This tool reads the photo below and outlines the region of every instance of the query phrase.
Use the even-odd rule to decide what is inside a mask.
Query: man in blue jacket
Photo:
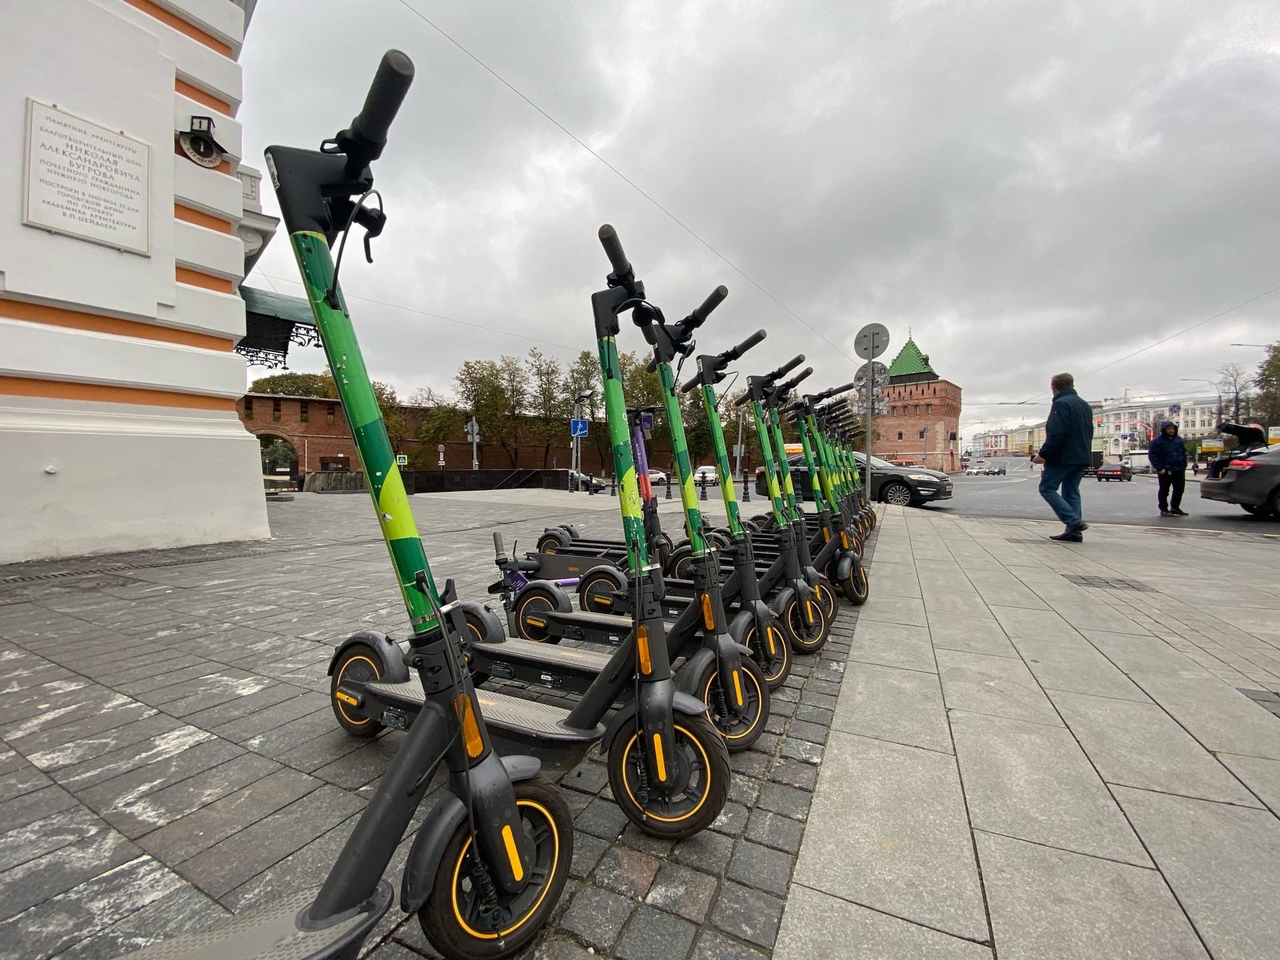
[[[1181,516],[1190,516],[1180,508],[1185,486],[1185,475],[1188,457],[1184,441],[1178,434],[1178,426],[1172,421],[1166,421],[1161,424],[1160,434],[1152,439],[1148,451],[1149,460],[1158,477],[1158,503],[1162,517]],[[1168,498],[1172,491],[1172,501]]]
[[[1063,533],[1049,538],[1061,542],[1083,542],[1082,532],[1088,528],[1083,521],[1079,488],[1085,471],[1092,459],[1093,413],[1089,404],[1077,395],[1072,374],[1063,373],[1053,376],[1050,384],[1054,399],[1046,425],[1046,441],[1032,461],[1046,465],[1039,486],[1040,493],[1066,527]]]

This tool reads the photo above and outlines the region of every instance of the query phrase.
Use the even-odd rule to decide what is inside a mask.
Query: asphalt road
[[[1198,484],[1189,476],[1182,506],[1191,516],[1184,518],[1161,518],[1156,500],[1157,484],[1154,476],[1135,474],[1131,482],[1099,481],[1086,476],[1081,487],[1085,522],[1136,525],[1163,528],[1280,534],[1280,523],[1251,516],[1238,506],[1200,499]],[[1028,519],[1053,519],[1053,513],[1038,493],[1039,467],[1030,470],[1027,457],[989,461],[1006,465],[1006,476],[981,476],[953,475],[954,495],[951,500],[935,503],[921,509],[960,515]]]

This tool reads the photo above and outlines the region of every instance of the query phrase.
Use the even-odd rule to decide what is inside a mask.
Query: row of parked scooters
[[[546,746],[601,745],[613,799],[635,827],[658,838],[683,839],[707,828],[720,815],[730,790],[729,752],[745,750],[765,731],[771,691],[786,682],[795,655],[815,655],[827,641],[840,597],[860,605],[870,590],[861,548],[876,519],[860,489],[849,442],[853,416],[840,396],[851,385],[804,396],[796,391],[811,369],[785,379],[804,357],[746,381],[770,492],[771,513],[741,518],[719,418],[717,388],[732,365],[767,336],[759,330],[728,351],[696,355],[695,334],[728,293],[722,286],[685,318],[671,323],[648,298],[610,225],[599,230],[612,270],[591,300],[622,521],[620,539],[589,539],[570,524],[545,530],[534,553],[508,557],[499,534],[494,539],[504,620],[483,602],[459,601],[452,580],[439,589],[421,542],[337,278],[330,247],[356,224],[377,236],[386,216],[364,204],[374,184],[371,170],[414,74],[408,56],[386,53],[360,116],[316,151],[270,146],[266,159],[413,628],[404,644],[378,632],[362,632],[341,643],[330,666],[333,709],[340,725],[353,736],[372,737],[389,728],[407,731],[397,753],[322,888],[141,952],[150,957],[352,958],[395,897],[383,875],[443,761],[449,776],[418,830],[404,867],[399,906],[418,916],[429,941],[447,958],[503,958],[526,945],[548,919],[566,881],[573,850],[573,823],[566,802],[532,756],[497,756],[488,730]],[[655,411],[625,406],[616,343],[625,316],[637,327],[652,350],[678,470],[685,529],[679,542],[662,530],[647,474],[646,425]],[[711,430],[727,524],[713,529],[699,508],[677,391],[700,391]],[[796,424],[817,510],[803,512],[788,470],[782,432],[785,419]],[[572,708],[516,695],[506,681],[577,695]],[[681,385],[677,373],[688,359],[696,371]]]

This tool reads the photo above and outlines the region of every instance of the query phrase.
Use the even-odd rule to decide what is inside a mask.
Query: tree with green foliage
[[[331,399],[337,399],[338,395],[335,382],[330,372],[326,369],[322,374],[287,372],[263,377],[255,380],[250,384],[249,393],[256,393]]]
[[[547,469],[552,445],[567,436],[567,422],[571,413],[572,397],[565,394],[561,367],[556,359],[544,356],[536,347],[530,349],[525,361],[528,379],[528,389],[531,413],[534,419],[530,437],[543,446],[542,467]]]
[[[280,467],[288,467],[297,461],[297,453],[291,444],[280,438],[261,436],[260,441],[260,456],[266,467],[271,470]]]
[[[592,422],[588,434],[588,440],[595,448],[600,463],[608,464],[607,455],[609,451],[607,431],[600,422],[603,409],[603,391],[599,359],[593,352],[584,350],[570,363],[565,373],[563,390],[572,411],[573,398],[586,391],[593,391],[592,396],[583,403],[579,411],[582,417]]]
[[[1256,389],[1256,395],[1254,401],[1254,415],[1265,426],[1280,425],[1280,341],[1267,347],[1267,356],[1260,364],[1253,379]]]

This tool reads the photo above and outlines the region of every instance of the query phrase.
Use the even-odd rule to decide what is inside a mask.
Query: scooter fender
[[[618,734],[634,717],[636,712],[636,702],[633,698],[620,708],[609,725],[601,741],[601,754],[607,754]],[[682,715],[692,717],[707,716],[707,706],[699,699],[681,691],[673,691],[671,707],[673,715]]]
[[[448,843],[454,833],[467,819],[466,805],[453,792],[445,790],[441,799],[419,828],[405,865],[400,900],[402,910],[407,914],[413,913],[422,907],[432,892],[434,880]],[[540,772],[540,761],[534,757],[517,755],[500,758],[512,784],[535,777]]]
[[[788,608],[795,599],[797,592],[794,586],[789,585],[779,589],[772,599],[769,605],[776,617],[781,618],[785,615]]]
[[[403,658],[404,654],[398,644],[383,633],[372,631],[361,631],[350,636],[337,647],[327,670],[329,676],[333,675],[337,664],[345,650],[351,646],[358,643],[370,646],[378,653],[382,662],[381,680],[385,682],[405,682],[411,677]]]
[[[460,605],[469,626],[479,632],[479,636],[469,632],[463,636],[464,647],[469,642],[497,643],[505,641],[506,637],[501,621],[492,608],[479,602],[467,601]]]
[[[851,573],[856,557],[850,553],[846,552],[837,559],[835,571],[836,575],[835,581],[838,583],[844,581]]]

